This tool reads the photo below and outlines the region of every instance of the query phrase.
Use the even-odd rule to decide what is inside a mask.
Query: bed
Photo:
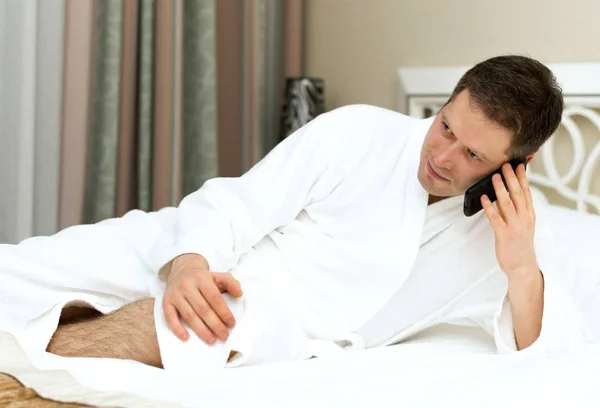
[[[432,328],[397,346],[352,352],[345,356],[313,359],[294,363],[274,364],[205,373],[200,365],[194,377],[170,373],[129,361],[86,359],[65,359],[45,353],[25,352],[8,332],[0,334],[0,378],[14,390],[20,390],[28,402],[50,406],[76,406],[67,403],[78,403],[96,406],[167,407],[176,406],[346,407],[396,405],[414,407],[457,406],[461,407],[580,406],[600,406],[600,394],[597,390],[597,374],[600,367],[600,264],[595,246],[600,240],[600,178],[596,164],[600,161],[600,64],[564,64],[553,67],[565,92],[567,105],[561,127],[553,141],[547,144],[527,171],[533,186],[541,191],[551,205],[552,218],[561,250],[569,255],[567,286],[578,298],[592,331],[591,336],[595,342],[567,356],[541,358],[496,355],[490,338],[476,328],[441,326]],[[420,117],[430,116],[444,103],[454,84],[467,67],[399,68],[399,111]],[[64,405],[50,401],[62,401]]]

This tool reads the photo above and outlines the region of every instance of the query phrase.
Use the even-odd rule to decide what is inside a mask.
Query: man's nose
[[[454,145],[450,145],[445,148],[439,151],[437,155],[435,156],[434,161],[437,167],[446,169],[451,170],[453,167],[452,157],[456,154],[456,149]]]

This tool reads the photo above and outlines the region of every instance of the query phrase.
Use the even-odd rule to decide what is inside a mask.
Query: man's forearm
[[[509,274],[508,283],[508,297],[511,305],[513,325],[517,349],[522,350],[532,345],[538,338],[541,332],[542,318],[544,303],[544,282],[542,273],[538,270],[511,276]]]
[[[209,266],[207,260],[201,255],[193,253],[189,253],[187,254],[183,254],[175,258],[167,264],[163,266],[159,272],[159,276],[162,281],[168,282],[171,273],[187,266],[197,265],[208,270]]]

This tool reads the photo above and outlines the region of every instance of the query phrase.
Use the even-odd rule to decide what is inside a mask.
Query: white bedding
[[[578,302],[589,329],[590,337],[596,341],[600,341],[600,253],[598,244],[600,240],[600,216],[580,212],[557,206],[551,206],[551,220],[561,257],[564,261],[564,275],[566,288]]]
[[[80,384],[91,389],[119,393],[126,392],[153,401],[152,406],[161,406],[159,400],[189,407],[210,406],[311,407],[356,407],[388,405],[414,407],[442,407],[600,406],[600,396],[597,373],[600,368],[600,343],[592,344],[576,353],[558,358],[522,357],[491,354],[493,345],[481,338],[478,330],[465,328],[458,329],[447,326],[435,329],[404,345],[353,352],[343,359],[332,358],[222,370],[215,373],[205,373],[198,366],[198,374],[192,377],[181,374],[168,374],[164,371],[125,361],[104,361],[89,359],[64,359],[45,354],[30,354],[30,361],[40,369],[67,369]],[[146,406],[142,401],[135,403],[129,398],[126,406]],[[116,398],[110,402],[119,403],[120,399]]]
[[[221,370],[217,372],[206,372],[200,364],[194,376],[172,373],[128,361],[88,359],[69,359],[38,352],[23,352],[11,336],[0,333],[0,371],[12,374],[47,397],[110,406],[164,406],[159,401],[187,407],[209,406],[314,407],[354,407],[388,405],[414,407],[458,406],[464,407],[577,406],[600,406],[599,376],[600,368],[600,340],[568,356],[544,357],[493,354],[494,344],[479,329],[444,326],[431,330],[400,346],[351,352],[342,359],[331,357],[292,363],[286,363]],[[556,209],[554,220],[562,250],[571,255],[566,262],[567,283],[573,293],[580,296],[580,302],[594,335],[600,334],[600,263],[596,262],[598,255],[591,242],[598,242],[600,219]],[[59,376],[55,370],[62,370],[67,370]],[[25,369],[32,364],[37,370]]]

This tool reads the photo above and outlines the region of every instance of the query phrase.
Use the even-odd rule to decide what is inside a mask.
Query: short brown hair
[[[556,130],[560,123],[564,106],[562,91],[550,69],[541,63],[529,57],[513,55],[493,57],[480,63],[467,71],[458,82],[448,102],[467,89],[473,102],[487,117],[510,131],[514,136],[507,155],[512,158],[523,158],[536,152]]]

